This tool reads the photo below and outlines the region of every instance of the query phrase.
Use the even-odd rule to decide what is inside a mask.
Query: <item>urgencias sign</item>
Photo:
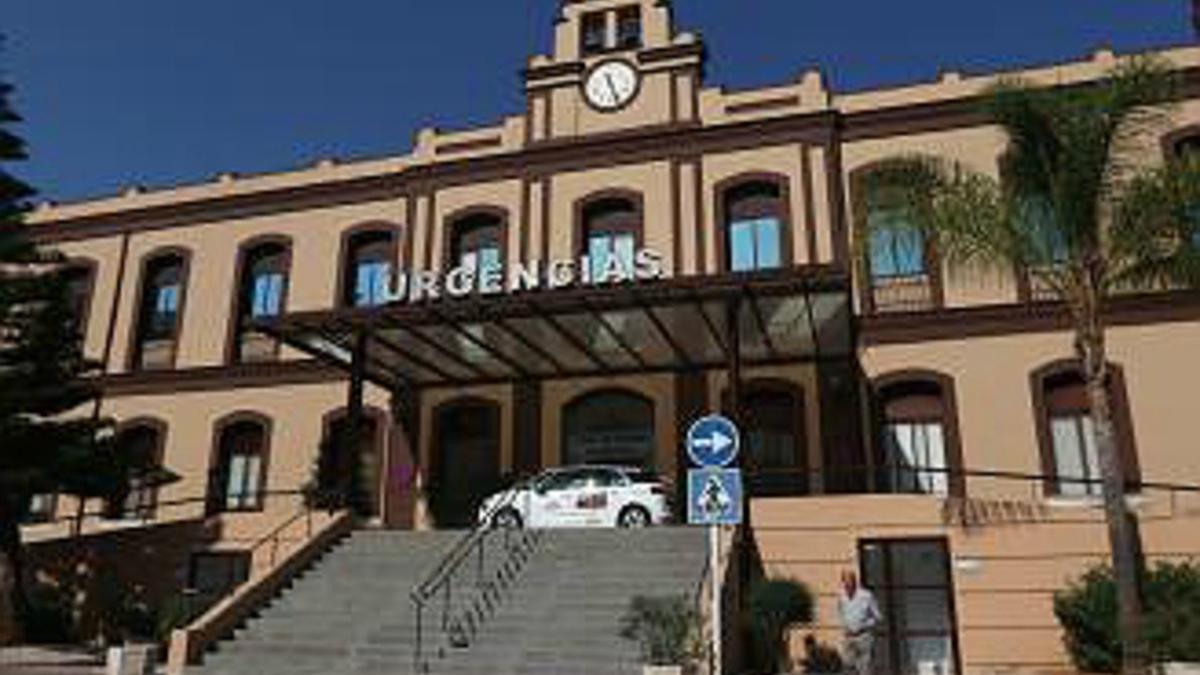
[[[602,265],[594,265],[589,255],[574,259],[553,260],[547,263],[537,260],[509,265],[462,265],[444,272],[438,271],[400,272],[385,296],[388,303],[418,302],[443,298],[459,298],[474,294],[491,295],[564,288],[576,285],[601,286],[634,281],[649,281],[664,277],[663,256],[650,248],[635,251],[631,266],[617,256],[609,255]]]

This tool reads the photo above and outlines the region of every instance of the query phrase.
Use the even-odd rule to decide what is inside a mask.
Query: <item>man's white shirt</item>
[[[874,595],[867,589],[859,587],[853,597],[849,597],[843,592],[839,600],[839,611],[843,629],[850,635],[858,635],[874,630],[882,620],[882,615]]]

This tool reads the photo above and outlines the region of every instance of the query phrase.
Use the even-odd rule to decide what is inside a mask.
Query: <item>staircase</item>
[[[611,675],[641,673],[637,645],[618,637],[619,621],[633,595],[694,594],[705,568],[704,531],[682,528],[656,528],[645,530],[546,531],[531,560],[467,649],[445,648],[443,657],[430,659],[430,673],[494,674],[521,673]],[[413,672],[414,613],[409,594],[463,534],[459,532],[415,533],[357,531],[235,635],[207,657],[203,666],[188,668],[188,675],[407,675]],[[427,641],[442,634],[427,628]]]

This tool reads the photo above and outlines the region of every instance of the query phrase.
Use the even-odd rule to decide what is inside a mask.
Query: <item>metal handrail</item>
[[[520,484],[510,489],[482,515],[479,523],[453,546],[424,581],[415,586],[410,595],[414,605],[414,668],[416,672],[429,672],[430,661],[426,652],[424,614],[432,599],[442,596],[440,630],[445,642],[457,647],[467,647],[487,618],[497,610],[501,590],[511,586],[523,566],[528,562],[541,535],[540,531],[527,528],[522,530],[516,543],[512,542],[513,532],[510,528],[499,528],[504,537],[504,557],[491,574],[487,572],[487,538],[498,531],[493,525],[494,517],[511,506],[520,495]],[[459,572],[473,556],[476,563],[474,582],[476,594],[457,617],[454,606],[454,582]],[[445,654],[440,648],[439,656]]]

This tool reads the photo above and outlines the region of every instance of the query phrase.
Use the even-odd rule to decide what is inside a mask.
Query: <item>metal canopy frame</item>
[[[832,266],[817,265],[747,273],[684,277],[667,280],[600,287],[582,287],[373,307],[300,312],[256,322],[255,328],[307,354],[351,371],[359,366],[362,378],[392,390],[467,386],[522,381],[718,369],[740,372],[745,367],[853,358],[849,283],[844,271]],[[790,307],[786,323],[773,323],[772,305],[778,314]]]

